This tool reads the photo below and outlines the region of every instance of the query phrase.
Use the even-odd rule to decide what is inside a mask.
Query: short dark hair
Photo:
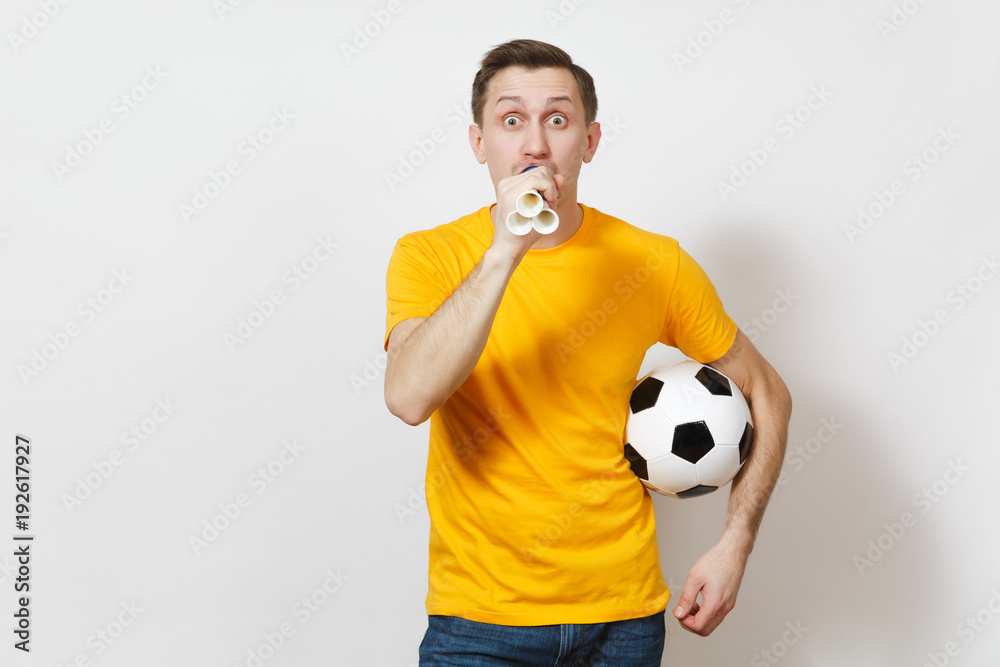
[[[482,127],[484,105],[489,83],[498,72],[510,67],[521,67],[530,71],[546,67],[563,68],[569,70],[574,76],[583,103],[587,124],[593,123],[596,118],[598,104],[594,82],[592,76],[580,66],[573,63],[571,57],[559,47],[540,41],[524,39],[518,39],[496,46],[484,55],[481,66],[474,79],[471,98],[471,108],[475,124]]]

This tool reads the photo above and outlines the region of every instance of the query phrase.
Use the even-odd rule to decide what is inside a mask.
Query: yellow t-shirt
[[[676,347],[699,362],[719,359],[735,341],[736,329],[707,276],[673,238],[641,229],[582,204],[582,225],[570,239],[554,248],[529,250],[510,278],[482,355],[470,376],[431,417],[425,492],[430,521],[428,615],[451,615],[482,622],[525,626],[551,624],[608,622],[650,615],[664,609],[671,595],[661,573],[652,501],[622,454],[628,402],[647,349],[658,341]],[[493,228],[488,206],[455,221],[399,238],[387,270],[387,320],[385,348],[394,325],[407,318],[431,316],[472,271],[492,242]]]

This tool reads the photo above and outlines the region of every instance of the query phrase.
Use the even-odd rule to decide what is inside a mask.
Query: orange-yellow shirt
[[[736,329],[707,276],[673,238],[643,230],[580,203],[584,220],[572,238],[553,248],[529,250],[509,280],[483,353],[469,378],[432,414],[425,491],[430,520],[428,613],[457,616],[476,621],[512,625],[611,622],[663,611],[671,595],[661,573],[652,500],[622,455],[628,402],[647,349],[658,341],[675,347],[700,362],[719,359],[735,341]],[[385,348],[394,325],[407,318],[431,316],[472,271],[492,242],[493,228],[488,206],[452,222],[399,238],[388,267]]]

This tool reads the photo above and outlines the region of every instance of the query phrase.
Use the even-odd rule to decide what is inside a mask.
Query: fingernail
[[[679,618],[679,617],[683,616],[684,610],[682,607],[676,607],[674,611],[675,616]]]

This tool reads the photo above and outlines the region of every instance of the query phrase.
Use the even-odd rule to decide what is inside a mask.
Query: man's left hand
[[[734,606],[744,573],[748,555],[725,541],[721,541],[697,560],[689,572],[679,601],[674,610],[674,615],[685,629],[703,637],[708,636],[724,619]],[[699,592],[702,596],[702,605],[696,602]]]

